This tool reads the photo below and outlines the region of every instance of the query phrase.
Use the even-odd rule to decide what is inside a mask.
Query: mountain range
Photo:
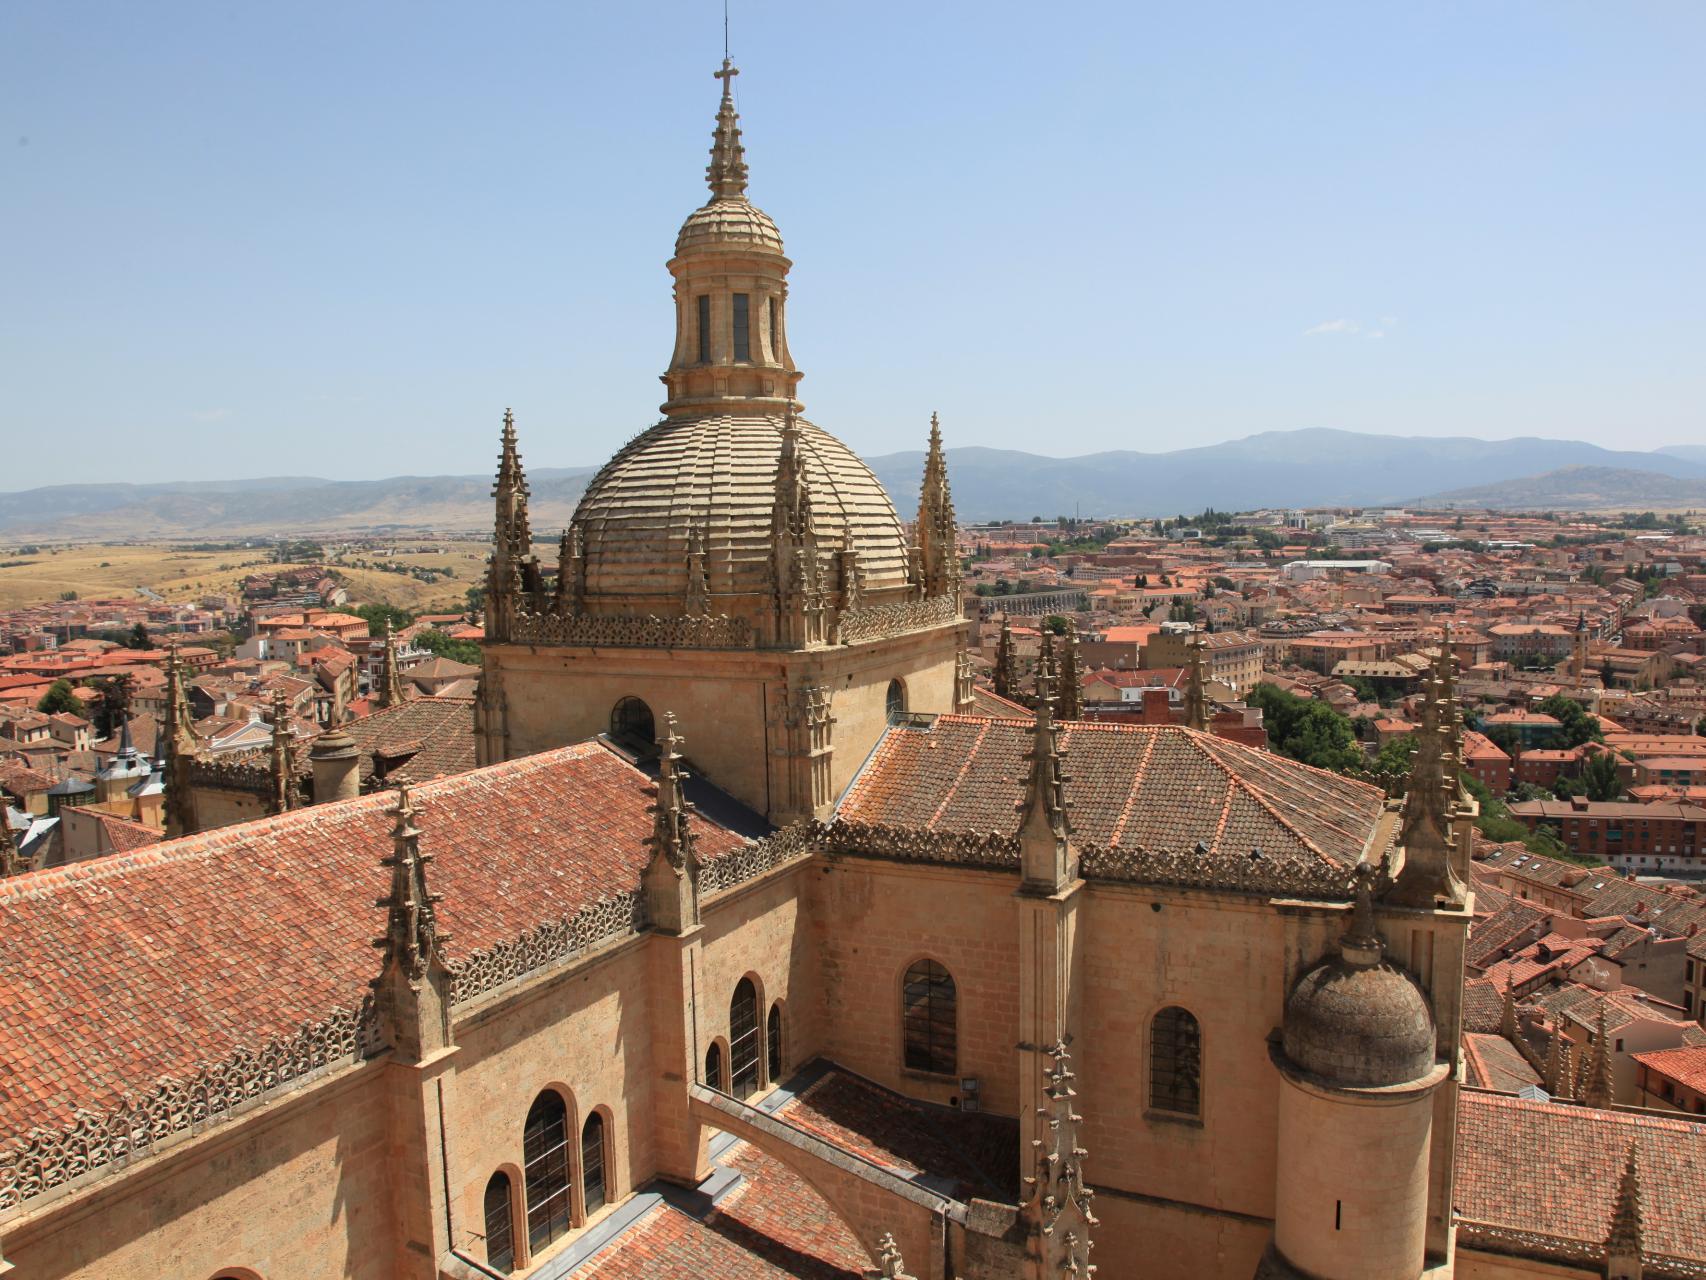
[[[1580,442],[1529,437],[1497,441],[1460,437],[1402,437],[1306,428],[1161,453],[1111,451],[1064,459],[971,445],[948,450],[955,507],[963,520],[1052,518],[1057,515],[1144,516],[1268,507],[1428,504],[1598,509],[1706,507],[1706,447],[1683,445],[1649,452],[1611,450]],[[10,537],[110,540],[430,529],[479,531],[491,523],[490,476],[408,476],[366,481],[335,481],[303,476],[156,484],[77,484],[0,493],[0,532]],[[530,472],[534,528],[546,532],[566,523],[594,468],[536,468]],[[915,509],[924,454],[905,451],[866,459],[903,514]]]

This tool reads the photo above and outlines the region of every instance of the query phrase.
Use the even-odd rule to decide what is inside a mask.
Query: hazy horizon
[[[754,202],[777,218],[793,261],[790,334],[807,414],[868,457],[921,448],[934,409],[951,448],[977,445],[1068,458],[1115,450],[1162,452],[1304,427],[1396,436],[1545,437],[1638,451],[1701,440],[1705,175],[1689,162],[1706,123],[1706,86],[1691,63],[1706,34],[1706,9],[1539,3],[1387,10],[1333,3],[1296,11],[1244,3],[1210,11],[1094,4],[1065,16],[1013,5],[867,6],[855,12],[733,0],[733,50]],[[397,4],[292,11],[184,3],[141,9],[108,3],[12,6],[0,14],[0,84],[10,260],[0,352],[1,491],[63,483],[299,476],[354,480],[489,472],[502,409],[513,406],[530,468],[594,467],[655,418],[672,324],[667,260],[678,223],[701,202],[721,51],[720,4],[433,11]]]

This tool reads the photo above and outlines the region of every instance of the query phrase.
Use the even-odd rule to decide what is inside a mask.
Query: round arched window
[[[886,694],[886,714],[888,719],[892,720],[899,716],[904,715],[907,710],[905,685],[900,679],[894,679],[889,682]]]
[[[610,716],[610,736],[620,744],[636,750],[650,750],[655,744],[655,724],[652,710],[644,701],[636,697],[629,696],[621,699],[615,704]]]

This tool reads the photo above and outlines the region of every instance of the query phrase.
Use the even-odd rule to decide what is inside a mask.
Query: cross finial
[[[723,92],[725,97],[730,96],[732,88],[732,78],[740,74],[739,69],[733,66],[729,58],[725,56],[721,69],[713,73],[714,77],[723,81]]]

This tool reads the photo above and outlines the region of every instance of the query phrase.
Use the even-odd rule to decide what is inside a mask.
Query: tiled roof
[[[1706,1216],[1699,1208],[1706,1200],[1706,1125],[1572,1105],[1527,1100],[1465,1088],[1459,1102],[1455,1200],[1461,1221],[1591,1245],[1605,1241],[1625,1155],[1632,1140],[1637,1144],[1645,1246],[1650,1266],[1655,1255],[1706,1264]]]
[[[1693,1090],[1706,1093],[1706,1047],[1682,1047],[1646,1052],[1632,1055],[1637,1062]]]
[[[163,839],[163,831],[138,822],[111,814],[95,814],[95,820],[101,827],[112,850],[120,853],[145,848],[158,843]]]
[[[742,1182],[701,1219],[666,1202],[659,1204],[571,1275],[577,1280],[850,1280],[867,1276],[868,1257],[851,1230],[809,1184],[778,1161],[741,1142],[717,1162],[741,1175]]]
[[[853,1153],[908,1178],[931,1174],[931,1186],[962,1202],[976,1196],[1011,1202],[1018,1197],[1019,1133],[1014,1120],[980,1112],[968,1112],[916,1102],[855,1074],[834,1067],[777,1111],[779,1116]]]
[[[360,772],[365,780],[375,772],[374,756],[390,758],[409,757],[400,771],[415,783],[466,772],[476,767],[473,700],[441,697],[412,700],[347,722],[340,727],[354,741],[361,753]],[[298,775],[311,774],[310,755],[312,739],[298,741],[292,765]]]
[[[1539,1075],[1518,1049],[1501,1035],[1469,1033],[1464,1036],[1465,1061],[1468,1072],[1467,1083],[1472,1086],[1504,1093],[1516,1093],[1525,1087],[1541,1084]]]
[[[1507,947],[1513,950],[1534,940],[1542,931],[1549,917],[1547,912],[1520,901],[1515,901],[1486,920],[1472,922],[1465,959],[1470,968],[1483,969],[1505,957]],[[1478,906],[1480,892],[1477,888]]]
[[[1385,804],[1380,789],[1186,727],[1075,722],[1062,726],[1058,742],[1075,840],[1090,846],[1182,850],[1203,842],[1212,852],[1231,851],[1242,857],[1258,847],[1268,856],[1357,862]],[[1031,721],[943,715],[927,726],[891,726],[840,801],[838,820],[965,834],[1015,833],[1033,727]]]
[[[97,1111],[169,1074],[178,1075],[359,1003],[378,967],[370,940],[380,932],[384,914],[374,905],[387,885],[391,796],[382,794],[280,815],[0,882],[0,936],[31,939],[34,945],[0,948],[0,1141],[35,1125],[60,1124],[79,1106]],[[643,774],[597,743],[584,743],[426,784],[419,789],[423,849],[437,855],[430,876],[452,961],[572,913],[601,897],[636,889],[647,854],[653,787]],[[707,858],[741,843],[728,830],[701,819],[699,848]]]
[[[1009,718],[1021,714],[1028,714],[1027,709],[1021,704],[1000,696],[991,690],[974,685],[972,692],[972,703],[973,709],[969,714],[986,717]]]
[[[1473,979],[1465,982],[1463,997],[1463,1029],[1465,1033],[1496,1033],[1501,1025],[1503,1006],[1503,991],[1487,980]]]

